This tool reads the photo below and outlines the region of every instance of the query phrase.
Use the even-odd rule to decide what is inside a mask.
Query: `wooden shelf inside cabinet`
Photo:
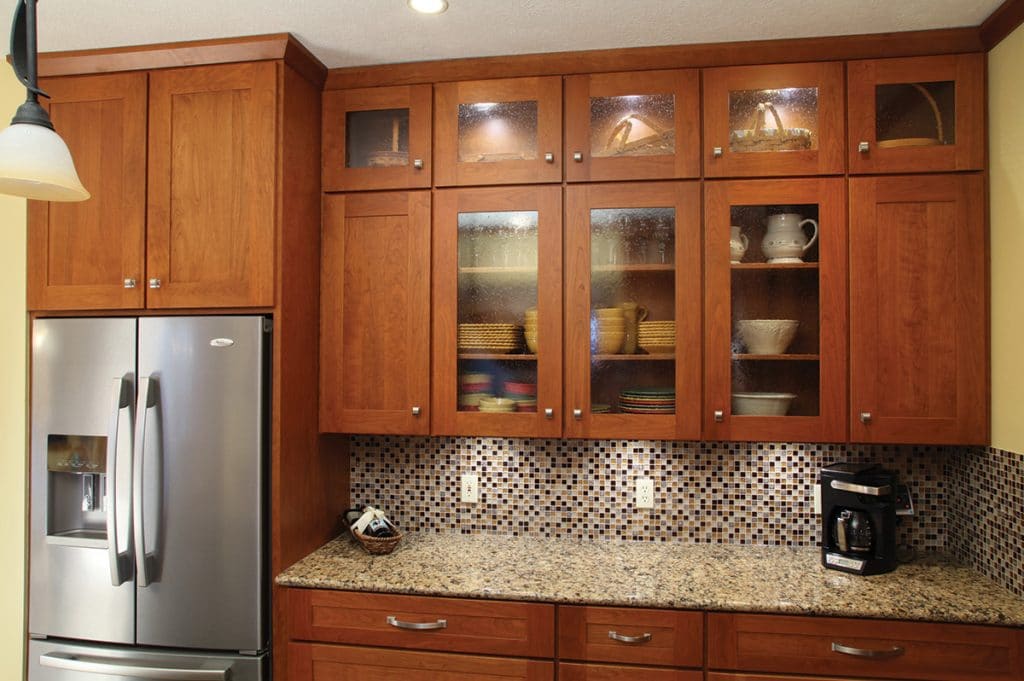
[[[820,354],[771,354],[767,355],[757,354],[732,354],[733,361],[820,361]]]
[[[745,270],[752,271],[777,270],[815,270],[819,268],[818,262],[802,262],[800,263],[739,263],[730,264],[733,271],[741,271]]]
[[[537,268],[526,266],[519,267],[519,266],[502,267],[496,266],[475,266],[473,267],[461,267],[457,270],[460,275],[464,274],[477,275],[504,274],[512,274],[537,275]]]
[[[593,355],[592,359],[597,362],[614,361],[622,362],[637,361],[671,361],[675,360],[675,354],[671,353],[660,353],[658,354],[636,354],[632,355],[626,354],[603,354]]]
[[[672,264],[626,264],[622,265],[597,265],[592,268],[593,274],[606,273],[620,273],[625,272],[648,273],[662,272],[667,273],[671,273],[675,271],[675,266]]]
[[[460,360],[515,361],[520,361],[533,362],[537,361],[537,354],[510,354],[488,353],[459,353],[457,357]]]

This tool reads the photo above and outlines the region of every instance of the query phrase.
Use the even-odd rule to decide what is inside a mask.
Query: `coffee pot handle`
[[[813,227],[813,234],[811,238],[803,248],[801,251],[805,253],[817,240],[819,232],[818,223],[813,219],[809,218],[799,222],[799,228],[802,230],[805,224],[810,223]]]

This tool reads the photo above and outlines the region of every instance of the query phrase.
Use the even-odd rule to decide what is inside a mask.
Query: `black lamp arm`
[[[20,0],[17,6],[12,27],[10,49],[14,71],[17,77],[27,89],[31,100],[35,101],[39,95],[49,99],[49,95],[38,87],[37,62],[37,52],[36,5],[38,0]]]

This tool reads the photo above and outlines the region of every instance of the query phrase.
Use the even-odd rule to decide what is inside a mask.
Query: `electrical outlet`
[[[478,503],[479,499],[479,480],[477,475],[473,474],[463,474],[461,477],[461,501],[465,503]]]
[[[636,479],[635,498],[635,504],[638,509],[652,509],[654,505],[654,484],[652,479],[647,477],[642,477]]]
[[[813,485],[813,513],[816,515],[820,515],[822,511],[821,502],[821,485],[817,483]]]

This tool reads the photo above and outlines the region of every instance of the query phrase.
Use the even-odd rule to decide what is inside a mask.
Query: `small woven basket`
[[[731,131],[730,144],[732,150],[742,152],[777,151],[793,151],[811,149],[811,131],[804,128],[785,128],[778,112],[771,102],[764,102],[757,107],[754,113],[751,128]],[[766,127],[767,122],[766,117],[769,112],[773,117],[776,127],[772,129]]]
[[[397,546],[405,534],[396,529],[397,534],[391,537],[381,538],[364,535],[356,530],[354,526],[350,528],[351,533],[367,552],[374,555],[383,555],[391,553]]]

